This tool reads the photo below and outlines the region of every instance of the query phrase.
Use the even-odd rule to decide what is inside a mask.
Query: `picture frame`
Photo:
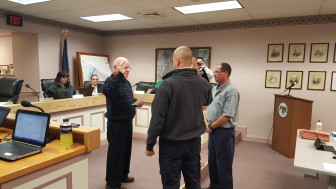
[[[8,74],[9,70],[9,65],[0,65],[0,74]]]
[[[286,83],[285,88],[291,87],[290,86],[294,83],[295,83],[293,87],[290,89],[295,89],[299,90],[302,89],[303,73],[303,71],[287,71],[286,74]]]
[[[266,70],[265,83],[265,88],[280,88],[281,84],[281,79],[282,71],[280,70]]]
[[[267,62],[283,62],[283,54],[284,44],[270,44],[268,45],[267,58]]]
[[[310,58],[310,62],[313,63],[327,63],[328,58],[329,44],[330,43],[312,43],[311,45]]]
[[[163,79],[161,78],[169,72],[173,70],[173,54],[176,48],[158,48],[156,49],[155,62],[155,83]],[[205,65],[209,68],[210,68],[211,58],[211,47],[189,47],[192,51],[193,55],[193,57],[197,58],[198,57],[202,57],[204,60]]]
[[[336,44],[335,42],[334,52],[333,63],[336,63]]]
[[[330,90],[332,91],[336,91],[336,71],[334,71],[332,72],[331,81],[331,85]]]
[[[319,90],[324,91],[325,89],[325,83],[326,75],[326,71],[309,71],[308,76],[308,82],[307,89],[310,90]]]
[[[303,63],[305,59],[305,54],[306,44],[304,43],[291,43],[290,45],[289,43],[288,54],[288,62],[290,62]]]

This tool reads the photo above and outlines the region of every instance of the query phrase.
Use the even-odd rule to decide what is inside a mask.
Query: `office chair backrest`
[[[41,86],[43,93],[44,98],[48,98],[47,94],[46,93],[46,92],[49,88],[54,82],[56,80],[52,79],[41,79]]]
[[[85,88],[90,87],[92,86],[91,81],[85,81],[84,83],[84,87],[87,87]],[[101,84],[103,86],[104,85],[104,81],[99,81],[98,85],[100,86]]]
[[[22,85],[24,81],[25,80],[14,78],[9,78],[3,77],[5,78],[0,78],[0,102],[4,102],[11,101],[14,103],[17,103],[18,98],[21,91]]]
[[[153,88],[155,87],[153,86],[157,83],[153,82],[146,82],[140,81],[137,85],[136,90],[138,91],[142,91],[146,92],[148,89]]]

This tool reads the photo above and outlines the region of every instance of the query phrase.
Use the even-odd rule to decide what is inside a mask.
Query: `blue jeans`
[[[210,184],[210,189],[233,189],[233,185],[232,168],[234,155],[235,137],[235,128],[218,128],[211,133],[210,133],[209,137],[208,152],[209,150],[208,159],[209,168]]]

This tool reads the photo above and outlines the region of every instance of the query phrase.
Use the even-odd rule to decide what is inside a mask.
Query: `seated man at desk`
[[[49,88],[46,93],[48,97],[53,97],[56,92],[59,91],[71,91],[71,94],[73,94],[75,93],[75,89],[74,88],[70,83],[69,74],[68,72],[67,72],[62,71],[58,72],[54,82]]]
[[[99,84],[99,79],[98,75],[94,74],[91,76],[91,84],[94,89],[93,88],[93,93],[102,93],[103,87],[103,85],[101,84]]]

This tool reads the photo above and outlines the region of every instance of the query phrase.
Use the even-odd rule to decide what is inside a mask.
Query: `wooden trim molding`
[[[70,172],[66,174],[54,179],[42,184],[38,186],[33,188],[34,189],[42,189],[61,180],[65,179],[66,181],[66,186],[67,184],[66,188],[68,189],[72,189],[72,172]]]
[[[94,126],[93,125],[93,121],[92,123],[93,119],[92,116],[95,115],[101,114],[102,115],[103,127],[100,132],[101,133],[105,133],[107,131],[106,127],[106,123],[105,118],[106,120],[105,115],[105,111],[98,111],[100,112],[91,113],[90,116],[90,122],[91,120],[90,127]]]

